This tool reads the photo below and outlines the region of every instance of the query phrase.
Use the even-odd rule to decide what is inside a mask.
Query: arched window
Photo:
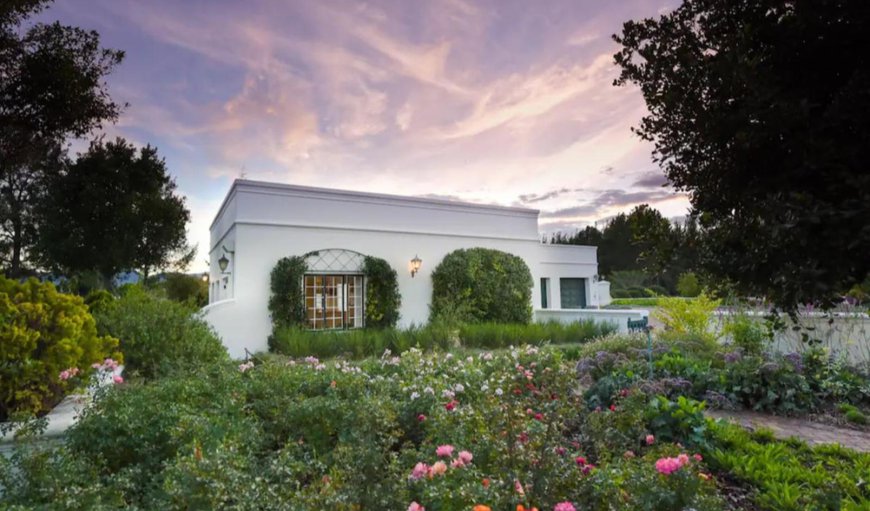
[[[364,326],[365,309],[364,305],[365,289],[365,281],[363,271],[365,256],[355,251],[343,249],[325,249],[310,252],[304,256],[307,269],[304,279],[304,290],[306,317],[306,324],[311,330],[359,328]]]

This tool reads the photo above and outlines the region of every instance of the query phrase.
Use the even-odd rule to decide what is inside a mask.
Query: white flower
[[[452,353],[448,353],[445,355],[445,359],[448,360],[452,359],[453,357]]]
[[[487,392],[489,389],[489,388],[488,384],[483,384],[481,387],[481,391],[483,392]]]
[[[432,395],[434,395],[434,389],[433,389],[430,387],[426,387],[424,390],[425,393]]]
[[[411,400],[415,400],[419,398],[420,396],[421,395],[417,392],[415,391],[411,393],[410,398]]]
[[[466,360],[468,363],[472,363],[473,362],[473,358],[472,356],[468,356]]]
[[[495,391],[495,394],[498,396],[502,396],[503,394],[503,392],[501,388],[497,388]]]
[[[443,390],[442,395],[443,397],[451,399],[455,396],[454,392],[448,389],[444,389],[446,390]]]
[[[457,392],[462,392],[466,389],[465,388],[461,383],[457,383],[454,387],[454,391]]]
[[[489,361],[493,359],[493,354],[490,352],[486,352],[481,355],[482,360]]]
[[[325,364],[317,363],[314,368],[316,371],[320,371],[326,368]]]

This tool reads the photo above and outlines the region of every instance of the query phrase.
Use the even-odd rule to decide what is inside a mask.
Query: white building
[[[266,350],[271,324],[267,305],[270,293],[270,273],[278,260],[286,256],[314,254],[307,259],[309,271],[304,281],[310,325],[320,328],[350,328],[362,326],[363,279],[359,266],[362,254],[383,258],[398,272],[401,297],[400,326],[427,323],[432,292],[431,273],[444,256],[456,249],[480,247],[496,249],[519,256],[527,263],[534,280],[532,296],[535,319],[575,320],[584,317],[595,317],[624,324],[627,317],[638,318],[637,311],[600,311],[595,308],[610,302],[607,282],[597,282],[597,247],[541,244],[538,234],[538,210],[308,187],[243,180],[234,181],[211,226],[209,305],[203,309],[205,319],[214,327],[234,357],[243,357],[245,348],[251,352]],[[410,273],[414,257],[421,261],[417,275]]]

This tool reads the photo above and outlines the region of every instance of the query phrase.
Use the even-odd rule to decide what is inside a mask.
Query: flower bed
[[[288,361],[274,356],[262,362],[204,367],[194,373],[110,388],[69,433],[65,444],[48,452],[20,452],[10,463],[0,462],[0,506],[49,506],[59,509],[130,507],[148,509],[284,509],[535,510],[729,510],[721,482],[729,474],[743,478],[744,473],[726,467],[717,453],[720,446],[698,402],[657,397],[638,387],[623,387],[611,402],[590,410],[579,387],[573,362],[561,350],[527,347],[473,355],[424,354],[417,350],[354,363],[341,360],[322,361],[312,357]],[[830,494],[847,506],[868,497],[856,474],[839,464],[837,477],[854,490]],[[612,350],[629,343],[615,338],[605,341]],[[715,468],[706,464],[714,455]]]

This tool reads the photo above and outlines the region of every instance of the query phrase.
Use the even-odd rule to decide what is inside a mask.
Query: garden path
[[[716,411],[706,411],[707,416],[717,419],[725,419],[738,424],[748,429],[755,429],[761,427],[769,428],[777,438],[784,439],[791,437],[796,437],[810,444],[830,444],[834,443],[861,452],[870,452],[870,431],[862,431],[834,426],[802,419],[783,417],[749,411]]]

